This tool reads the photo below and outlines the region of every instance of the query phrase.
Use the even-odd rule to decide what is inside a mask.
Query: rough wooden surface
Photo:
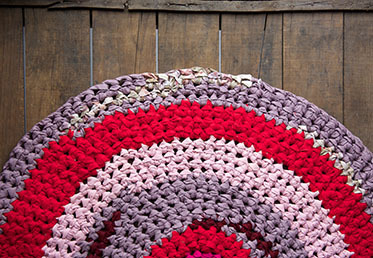
[[[99,9],[140,10],[177,11],[200,12],[200,11],[209,12],[244,12],[248,13],[257,12],[272,12],[295,11],[344,11],[373,10],[373,0],[309,0],[283,0],[261,1],[223,1],[219,0],[215,1],[201,0],[115,0],[0,0],[0,6],[48,6],[52,9],[86,8],[89,9]]]
[[[34,6],[43,7],[47,7],[60,2],[62,0],[0,0],[0,6]]]
[[[373,13],[345,13],[345,34],[344,57],[344,83],[345,87],[344,102],[344,118],[346,127],[361,139],[368,148],[373,151],[373,138],[372,134],[373,130]]]
[[[123,10],[127,8],[127,0],[67,0],[68,1],[64,0],[65,1],[56,4],[50,7],[50,9],[62,9],[79,8],[100,9],[110,9]]]
[[[131,12],[132,13],[116,11],[109,12],[105,11],[93,11],[92,15],[93,19],[93,72],[94,84],[109,78],[114,78],[120,75],[143,72],[155,72],[155,54],[156,50],[155,47],[156,41],[155,36],[156,20],[155,13]]]
[[[210,67],[218,70],[219,62],[219,15],[215,14],[209,15],[202,14],[160,13],[159,16],[159,72],[164,72],[168,70],[196,66]]]
[[[250,73],[254,76],[261,78],[270,84],[277,87],[282,88],[282,14],[253,14],[249,15],[239,14],[222,14],[222,71],[233,74]]]
[[[344,10],[348,11],[357,10],[373,10],[373,0],[361,0],[357,1],[351,0],[300,0],[256,1],[217,1],[195,0],[159,0],[155,1],[151,0],[129,0],[128,5],[129,10],[147,10],[170,11],[186,11],[190,12],[194,11],[197,12],[201,11],[208,12],[270,12],[297,11],[340,11]]]
[[[297,95],[304,97],[329,113],[343,123],[343,13],[288,13],[284,14],[283,34],[284,46],[283,52],[284,63],[283,74],[284,78],[283,85],[284,89],[292,92]]]
[[[58,11],[48,11],[45,9],[35,9],[31,8],[25,10],[26,50],[26,80],[27,84],[26,105],[27,129],[29,129],[35,124],[62,105],[69,97],[74,96],[89,87],[90,72],[89,45],[89,11],[84,10]]]
[[[22,48],[22,9],[18,8],[0,8],[0,122],[0,141],[1,145],[0,150],[0,171],[8,157],[10,152],[24,133],[24,113],[23,104],[24,100],[23,95],[23,71]]]
[[[222,71],[226,73],[251,73],[257,77],[260,69],[260,77],[274,86],[291,91],[306,98],[327,111],[341,121],[373,151],[373,139],[370,135],[373,127],[373,86],[373,12],[345,12],[315,12],[311,13],[287,13],[279,14],[269,13],[266,21],[265,14],[222,14]],[[69,98],[88,88],[90,79],[89,38],[89,10],[48,11],[44,8],[25,9],[26,41],[26,102],[27,130],[55,110]],[[99,11],[93,10],[93,74],[95,83],[124,74],[155,70],[155,12]],[[218,69],[218,40],[219,14],[165,13],[159,13],[159,71],[164,72],[171,69],[198,65]],[[6,160],[11,149],[24,133],[22,34],[22,12],[20,8],[2,8],[0,12],[0,118],[2,124],[0,131],[0,166]],[[53,1],[40,0],[31,3],[42,4]]]

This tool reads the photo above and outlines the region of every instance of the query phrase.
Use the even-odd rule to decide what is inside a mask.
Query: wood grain
[[[23,86],[23,71],[22,48],[22,8],[0,8],[0,83],[0,141],[1,145],[0,150],[0,172],[11,151],[24,133],[24,109]]]
[[[326,111],[340,121],[343,121],[343,13],[286,13],[284,16],[283,41],[284,39],[284,65],[283,70],[284,82],[284,89],[292,92],[297,95],[304,97]]]
[[[372,135],[373,127],[373,42],[373,13],[345,13],[345,38],[344,49],[345,53],[344,64],[344,79],[345,91],[344,102],[345,108],[344,117],[346,127],[359,137],[370,150],[373,151],[373,139]]]
[[[127,6],[127,0],[72,0],[66,1],[67,0],[64,1],[51,6],[50,9],[64,9],[79,8],[100,9],[125,10]]]
[[[249,73],[256,77],[260,76],[263,80],[274,86],[282,88],[282,14],[222,14],[222,72],[234,74]]]
[[[61,0],[20,0],[0,0],[0,6],[17,6],[21,7],[28,6],[47,7],[60,2]]]
[[[213,14],[207,15],[203,14],[165,13],[159,13],[159,71],[164,72],[173,69],[184,68],[196,66],[209,67],[218,70],[219,62],[219,14]]]
[[[357,1],[351,0],[287,0],[261,1],[230,1],[187,0],[98,0],[10,0],[0,0],[0,6],[49,6],[50,9],[73,9],[77,8],[96,9],[107,9],[147,11],[151,10],[164,11],[211,12],[243,12],[247,13],[258,12],[273,12],[296,11],[359,11],[373,10],[373,0],[361,0]]]
[[[114,78],[121,75],[133,73],[150,72],[155,72],[156,60],[155,46],[156,42],[155,36],[156,24],[156,20],[155,13],[139,12],[100,11],[93,11],[93,70],[94,82],[97,83],[110,78]]]
[[[129,10],[150,10],[167,11],[210,12],[235,12],[233,13],[242,12],[272,12],[295,11],[338,11],[347,10],[351,11],[362,10],[373,10],[373,0],[361,0],[357,1],[349,0],[295,0],[255,1],[217,1],[195,0],[129,0],[127,5]]]
[[[61,106],[69,97],[74,96],[89,87],[90,74],[89,53],[89,11],[76,10],[66,11],[48,11],[45,9],[35,9],[29,8],[25,10],[26,30],[26,72],[27,92],[26,103],[27,129],[29,129],[36,123]]]

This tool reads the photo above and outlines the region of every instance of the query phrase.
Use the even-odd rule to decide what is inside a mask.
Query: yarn
[[[290,93],[274,88],[248,75],[230,75],[203,68],[172,70],[165,74],[140,74],[124,76],[94,86],[68,101],[55,112],[36,125],[25,135],[14,149],[0,176],[0,247],[1,257],[242,257],[373,257],[373,226],[372,222],[373,172],[372,153],[340,123],[307,101]]]

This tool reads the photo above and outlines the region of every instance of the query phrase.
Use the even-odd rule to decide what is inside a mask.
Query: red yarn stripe
[[[218,232],[222,231],[222,227],[226,225],[235,229],[237,232],[244,233],[250,241],[256,240],[257,244],[256,246],[259,250],[263,250],[265,253],[265,257],[269,256],[272,258],[278,258],[279,250],[271,250],[273,243],[264,239],[260,232],[256,232],[253,230],[253,226],[250,222],[244,223],[230,223],[228,224],[224,221],[226,220],[218,221],[209,218],[201,220],[193,220],[192,224],[189,227],[194,230],[201,227],[207,230],[212,227],[216,228]]]
[[[179,234],[177,231],[173,231],[170,239],[166,238],[162,238],[162,245],[153,245],[151,255],[149,256],[144,256],[144,258],[167,258],[171,257],[176,258],[183,258],[196,251],[200,251],[204,253],[220,254],[222,258],[229,258],[233,257],[242,258],[248,258],[250,254],[251,249],[242,249],[243,241],[237,242],[237,236],[233,232],[230,236],[226,236],[224,232],[218,230],[212,226],[208,229],[199,226],[195,229],[192,229],[188,226],[185,232]]]
[[[67,204],[78,188],[80,183],[89,177],[97,175],[97,169],[104,167],[106,161],[110,160],[112,156],[119,153],[122,148],[138,149],[143,144],[150,145],[163,141],[171,142],[175,137],[207,140],[211,136],[241,142],[248,146],[254,145],[256,151],[261,151],[266,158],[272,158],[278,163],[282,163],[303,178],[304,182],[309,182],[311,191],[319,191],[319,198],[322,202],[323,207],[330,210],[329,217],[335,216],[335,223],[340,224],[340,231],[346,235],[345,242],[350,244],[349,250],[355,252],[355,256],[373,256],[373,225],[369,222],[370,216],[364,212],[367,204],[359,202],[362,194],[352,193],[353,187],[346,184],[347,176],[340,176],[341,171],[334,167],[334,162],[328,160],[328,155],[320,156],[320,148],[313,148],[313,139],[305,140],[303,134],[296,133],[296,129],[286,130],[285,123],[275,127],[275,120],[266,122],[264,116],[257,117],[254,111],[248,113],[242,108],[237,109],[212,106],[209,101],[203,108],[196,102],[183,101],[180,106],[172,105],[166,109],[163,105],[157,111],[152,105],[147,113],[141,110],[135,114],[129,111],[128,116],[118,112],[114,115],[105,117],[102,123],[95,124],[94,128],[88,128],[84,137],[72,140],[72,134],[60,137],[59,142],[50,142],[42,158],[37,160],[37,168],[31,171],[31,178],[25,181],[25,190],[18,193],[20,198],[12,203],[14,210],[4,215],[9,219],[7,223],[0,226],[4,233],[0,237],[0,257],[13,256],[23,257],[43,255],[42,247],[51,236],[53,227],[64,210],[63,206]]]

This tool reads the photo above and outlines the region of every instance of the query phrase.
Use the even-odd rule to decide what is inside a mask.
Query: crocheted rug
[[[341,124],[325,112],[300,97],[273,87],[249,75],[231,75],[197,67],[190,69],[174,70],[164,74],[143,73],[119,77],[94,86],[69,100],[55,112],[34,126],[20,141],[13,151],[1,174],[0,197],[0,257],[206,257],[373,257],[373,227],[372,223],[373,171],[372,153]]]

